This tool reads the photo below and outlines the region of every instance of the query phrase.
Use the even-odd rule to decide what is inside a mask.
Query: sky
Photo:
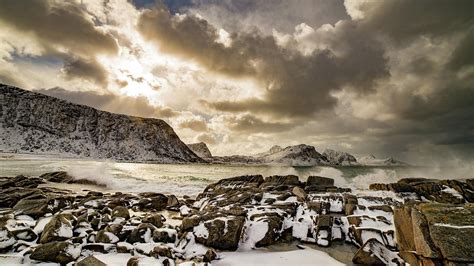
[[[138,0],[34,0],[30,1],[2,0],[0,4],[0,82],[39,92],[112,112],[162,119],[168,122],[185,143],[206,142],[214,155],[253,154],[267,150],[274,145],[288,146],[303,143],[315,146],[320,152],[327,148],[344,151],[357,155],[393,156],[403,160],[424,164],[436,162],[474,161],[474,1],[468,0],[356,0],[172,0],[160,1]]]

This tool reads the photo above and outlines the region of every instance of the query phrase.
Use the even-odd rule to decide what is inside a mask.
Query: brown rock
[[[91,255],[87,257],[75,264],[75,266],[106,266],[106,264],[95,257]]]
[[[205,245],[211,247],[222,250],[233,250],[237,249],[239,241],[241,236],[242,229],[246,218],[238,216],[239,217],[222,217],[222,219],[214,219],[203,222],[208,231],[207,239],[201,236],[196,236],[196,241]]]
[[[170,247],[164,246],[155,246],[152,251],[151,250],[150,256],[156,257],[157,258],[161,256],[162,257],[174,258],[171,250]]]
[[[81,247],[68,242],[58,242],[54,241],[56,242],[51,242],[37,246],[34,250],[30,256],[31,259],[46,262],[54,262],[64,264],[74,261],[80,255],[80,251]]]
[[[334,179],[325,177],[317,176],[309,176],[306,183],[307,186],[334,186]]]
[[[211,261],[216,259],[217,258],[217,254],[215,250],[211,249],[208,249],[205,254],[203,260],[205,262],[211,262]]]
[[[296,196],[298,200],[304,202],[306,199],[307,195],[305,191],[300,187],[295,186],[292,190],[292,194]]]
[[[65,240],[70,238],[74,235],[72,231],[73,227],[70,219],[72,219],[72,215],[64,214],[56,214],[45,226],[39,242],[43,244],[48,242],[55,241]]]
[[[119,217],[127,219],[130,219],[130,216],[128,208],[121,206],[116,206],[112,211],[112,217],[115,218]]]
[[[401,251],[414,251],[416,250],[414,242],[413,224],[412,223],[411,212],[412,206],[408,205],[397,207],[394,210],[394,223],[396,231],[396,236],[398,247]]]
[[[436,246],[431,239],[429,229],[428,223],[425,217],[420,211],[415,208],[414,207],[411,211],[412,222],[413,228],[414,242],[417,254],[418,254],[424,257],[435,258],[442,258],[441,254],[438,250]]]
[[[165,218],[160,214],[149,214],[151,215],[147,215],[143,220],[144,223],[148,223],[152,224],[158,228],[162,227],[163,226],[163,222]]]

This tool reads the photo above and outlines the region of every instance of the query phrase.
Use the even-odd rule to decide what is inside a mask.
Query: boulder
[[[323,186],[327,187],[334,186],[334,179],[325,177],[317,176],[309,176],[306,182],[306,186]]]
[[[31,188],[36,188],[40,184],[46,183],[45,182],[42,178],[32,177],[28,177],[21,175],[11,178],[7,178],[4,180],[0,181],[0,189],[4,189],[12,187]]]
[[[201,199],[201,198],[206,196],[209,192],[216,193],[224,193],[229,190],[240,189],[242,190],[252,188],[256,188],[260,186],[264,181],[263,177],[260,175],[247,175],[243,176],[240,176],[229,178],[222,179],[215,183],[209,185],[205,188],[204,192],[200,194],[197,198],[197,200]]]
[[[62,264],[66,264],[73,261],[79,257],[81,253],[81,246],[79,245],[64,241],[59,242],[55,241],[51,242],[37,246],[31,254],[30,257],[31,259],[45,262],[54,262]]]
[[[95,257],[91,255],[92,256],[89,256],[76,263],[75,266],[106,266],[106,264]]]
[[[16,211],[18,211],[24,214],[37,218],[43,216],[48,212],[52,212],[53,210],[52,206],[48,205],[49,201],[50,200],[45,198],[43,199],[22,199],[19,201],[17,203],[13,208]]]
[[[268,228],[263,238],[256,242],[255,246],[258,247],[268,246],[277,243],[277,242],[281,235],[282,230],[283,220],[281,216],[273,213],[264,213],[262,214],[254,215],[250,217],[250,221],[261,222],[266,223]]]
[[[330,209],[330,203],[321,201],[309,201],[307,204],[308,209],[312,210],[319,214],[325,214],[329,213]]]
[[[353,264],[372,265],[404,265],[404,261],[394,252],[390,250],[386,247],[382,243],[375,239],[370,239],[363,245],[361,247],[354,256],[352,260]]]
[[[1,252],[5,252],[9,251],[16,242],[16,241],[13,235],[7,229],[1,228],[0,229],[0,250]]]
[[[135,257],[137,256],[130,258],[127,262],[126,266],[139,266],[140,258],[141,257]]]
[[[139,206],[141,210],[154,211],[160,211],[166,208],[168,203],[168,197],[162,194],[158,193],[157,193],[151,197],[144,198],[139,201],[138,206]]]
[[[155,246],[149,255],[157,258],[162,257],[164,257],[173,258],[173,254],[171,248],[167,246],[161,245],[157,246]]]
[[[156,213],[154,214],[150,214],[146,216],[145,217],[143,220],[144,223],[149,223],[159,228],[163,226],[163,221],[166,219],[160,214]]]
[[[198,226],[194,227],[194,233],[196,241],[207,246],[222,250],[236,250],[240,239],[245,219],[246,218],[239,216],[235,217],[231,216],[226,217],[216,217],[212,219],[205,221],[201,222]]]
[[[431,239],[430,243],[441,253],[442,258],[452,261],[463,262],[474,262],[474,243],[470,236],[474,236],[474,204],[457,205],[428,203],[417,205],[416,209],[424,216],[425,220],[429,227],[429,232],[422,231],[424,234],[429,233],[427,237]],[[415,244],[418,254],[425,254],[423,253],[418,253],[417,237],[415,235]],[[435,256],[424,256],[427,257],[437,257]]]
[[[397,234],[396,233],[396,238],[398,245],[399,250],[404,251],[414,251],[415,249],[414,239],[413,226],[411,216],[411,209],[414,207],[411,205],[402,205],[394,209],[394,223]]]
[[[157,228],[153,233],[153,240],[154,242],[171,243],[175,243],[177,238],[177,231],[173,229],[165,228]]]
[[[169,195],[168,197],[167,206],[168,208],[173,209],[178,209],[180,207],[180,203],[177,197],[173,195]]]
[[[11,231],[12,235],[14,235],[16,239],[22,240],[30,242],[36,240],[38,236],[37,235],[32,229],[28,228],[22,228],[24,229],[19,229]]]
[[[205,262],[211,262],[211,261],[216,259],[217,258],[217,254],[215,250],[211,249],[208,249],[205,254],[203,260]]]
[[[116,206],[112,211],[112,217],[115,218],[119,217],[121,218],[130,219],[129,209],[123,206]]]
[[[42,178],[50,182],[61,183],[71,183],[74,179],[73,177],[67,174],[68,173],[64,171],[61,171],[57,172],[46,173],[40,176],[40,178]]]
[[[300,182],[298,176],[292,175],[281,176],[279,175],[275,175],[273,176],[269,176],[264,178],[264,182],[262,185],[262,186],[273,185],[291,185],[296,186],[300,185]]]
[[[423,214],[417,209],[413,208],[411,212],[412,224],[413,225],[414,243],[417,254],[418,254],[424,257],[435,258],[441,258],[441,254],[431,239],[430,235],[429,226],[428,222]]]
[[[132,244],[135,243],[146,243],[151,242],[153,235],[153,234],[156,229],[156,227],[151,224],[147,223],[142,223],[136,228],[132,230],[128,238],[127,237],[127,242]]]
[[[316,243],[320,246],[324,246],[325,247],[331,245],[333,218],[329,215],[318,215],[317,220],[315,234],[314,238],[316,239]]]
[[[73,226],[71,222],[73,216],[69,214],[56,214],[45,226],[39,242],[43,244],[53,241],[57,241],[69,239],[73,236]]]
[[[307,195],[305,191],[301,187],[297,187],[295,186],[292,190],[292,194],[296,196],[298,200],[304,202],[306,199]]]
[[[105,230],[102,230],[98,231],[96,236],[95,241],[99,243],[115,243],[119,242],[119,239],[115,234],[104,229]]]

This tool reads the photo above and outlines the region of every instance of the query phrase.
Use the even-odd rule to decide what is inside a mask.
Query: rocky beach
[[[89,180],[78,179],[65,172],[54,172],[36,176],[1,177],[0,182],[0,265],[53,263],[75,265],[238,265],[250,256],[254,262],[260,258],[270,264],[285,263],[299,263],[294,260],[303,256],[311,259],[308,263],[322,263],[326,265],[359,264],[383,265],[387,264],[408,265],[467,265],[474,262],[474,247],[471,240],[474,233],[474,180],[438,180],[418,178],[406,178],[391,184],[371,184],[369,190],[352,191],[348,188],[334,186],[334,180],[329,177],[311,176],[303,183],[297,176],[272,176],[250,175],[226,178],[209,185],[196,197],[167,195],[151,191],[140,193],[107,193],[89,190],[76,191],[54,188],[54,184],[84,184],[92,187],[98,185]]]

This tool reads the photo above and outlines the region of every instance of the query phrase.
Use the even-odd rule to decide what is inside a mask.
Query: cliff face
[[[200,143],[187,144],[188,147],[197,155],[202,158],[211,158],[212,156],[212,155],[206,144],[203,142],[198,142]]]
[[[90,158],[138,161],[173,162],[202,162],[179,138],[167,123],[159,119],[143,118],[105,112],[86,106],[73,104],[63,100],[5,85],[0,84],[0,150],[15,152],[48,153],[57,153]]]

